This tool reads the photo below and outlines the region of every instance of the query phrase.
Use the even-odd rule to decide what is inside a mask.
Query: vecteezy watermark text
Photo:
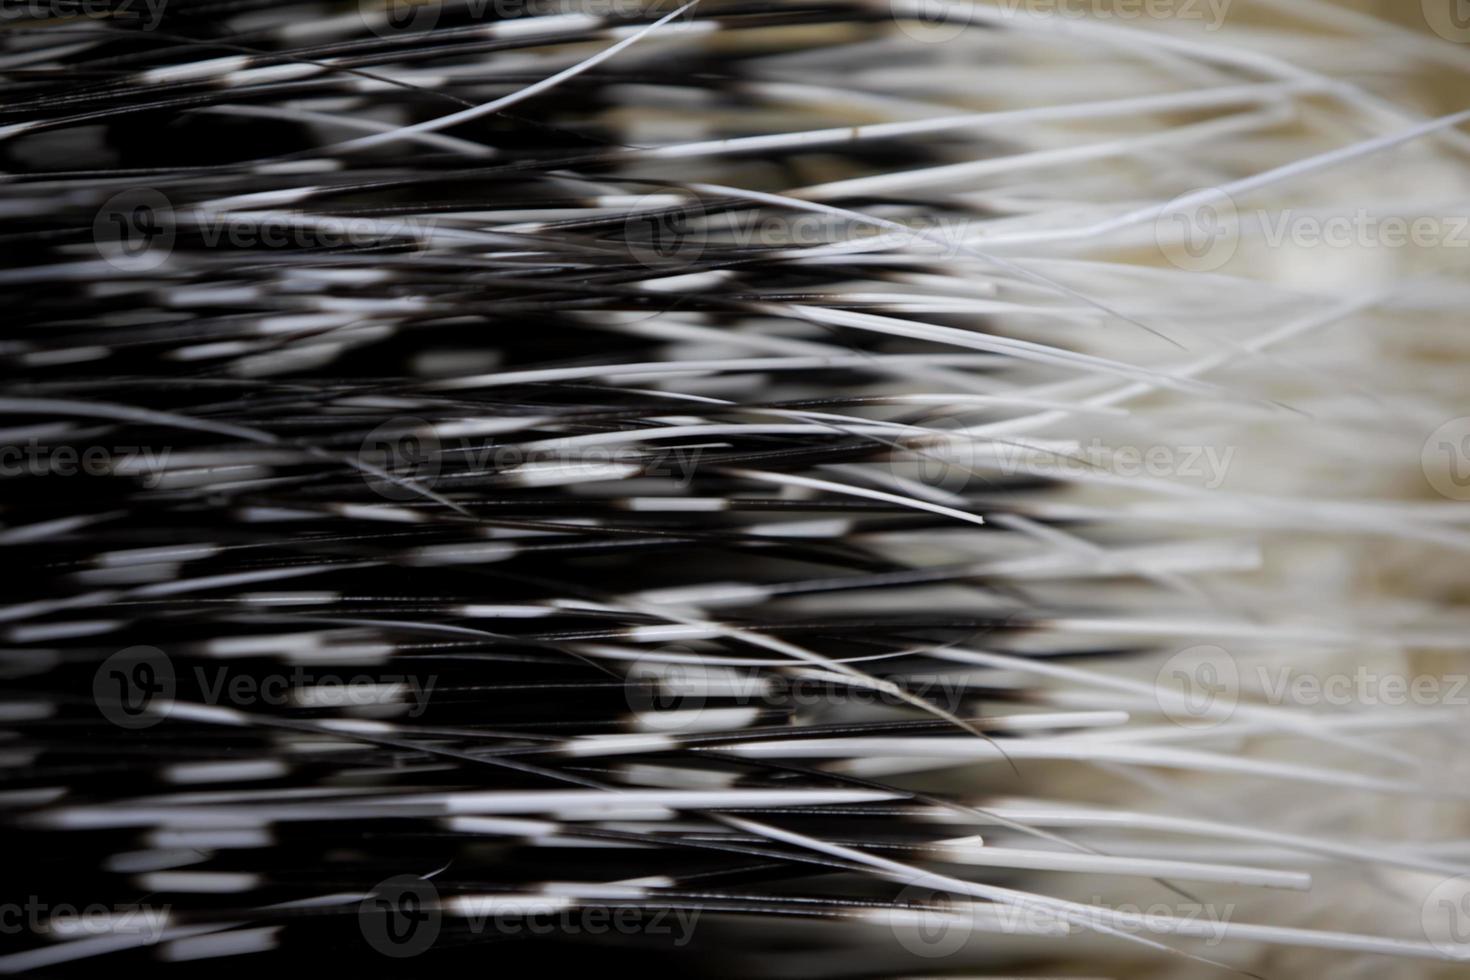
[[[641,728],[652,731],[696,731],[708,725],[720,725],[726,711],[788,711],[793,709],[861,706],[912,707],[917,700],[953,713],[961,709],[972,691],[965,676],[941,674],[905,677],[902,683],[876,678],[859,679],[847,684],[828,674],[795,672],[761,673],[693,662],[691,652],[673,649],[632,662],[624,678],[625,698]],[[666,659],[671,655],[691,658],[684,662]]]
[[[135,473],[145,487],[156,487],[163,477],[171,449],[139,446],[103,446],[49,445],[32,438],[26,442],[0,445],[0,477],[7,478],[25,476],[39,477],[104,476]]]
[[[573,13],[581,15],[614,19],[643,19],[661,17],[686,5],[689,0],[577,0],[574,5],[561,0],[464,0],[448,5],[441,0],[359,0],[359,15],[364,25],[375,34],[385,38],[407,32],[426,32],[438,26],[446,10],[452,12],[456,24],[496,22]],[[690,20],[695,14],[693,8],[680,16]]]
[[[156,906],[144,903],[105,904],[93,903],[82,906],[66,903],[48,903],[33,895],[24,902],[0,903],[0,934],[11,935],[22,933],[53,935],[58,938],[71,939],[95,936],[121,936],[132,935],[146,937],[149,942],[157,942],[167,923],[170,905]]]
[[[363,439],[358,454],[368,485],[389,500],[406,501],[420,498],[425,490],[448,484],[454,479],[487,481],[512,480],[519,486],[553,485],[635,475],[671,478],[674,484],[683,488],[693,481],[703,450],[699,447],[662,446],[655,444],[600,444],[565,446],[549,443],[514,443],[441,436],[439,427],[423,418],[399,417],[378,425]]]
[[[701,913],[697,909],[649,908],[546,895],[472,894],[442,894],[431,880],[411,875],[399,875],[379,883],[359,905],[358,915],[361,932],[370,947],[391,958],[407,958],[428,951],[448,924],[476,936],[489,935],[516,937],[636,935],[666,938],[674,948],[689,944]]]
[[[977,933],[1062,937],[1076,931],[1093,931],[1158,937],[1179,934],[1201,939],[1208,948],[1223,942],[1236,908],[1234,903],[1221,904],[1194,902],[1140,904],[1107,902],[1095,895],[1089,903],[1070,903],[1066,908],[1040,903],[1019,904],[971,901],[918,882],[903,889],[894,905],[882,912],[899,944],[911,954],[928,959],[952,956],[964,949]]]
[[[53,22],[71,19],[107,20],[135,24],[143,30],[154,30],[161,21],[168,0],[0,0],[0,26],[16,21],[36,21]]]
[[[165,264],[182,239],[206,249],[275,250],[333,250],[369,248],[390,245],[418,245],[431,238],[438,224],[434,218],[422,216],[384,216],[319,213],[299,208],[222,211],[199,208],[178,208],[159,190],[140,186],[121,191],[104,202],[93,220],[93,240],[100,257],[118,270],[135,273],[149,271]]]
[[[1211,728],[1229,721],[1242,703],[1270,707],[1335,708],[1470,707],[1470,674],[1413,674],[1360,664],[1346,670],[1316,669],[1290,664],[1254,664],[1244,668],[1233,654],[1218,645],[1196,645],[1174,653],[1157,670],[1154,694],[1161,712],[1177,724],[1190,728]]]
[[[1299,208],[1244,208],[1227,192],[1216,187],[1185,193],[1160,208],[1154,220],[1154,237],[1160,251],[1169,263],[1186,271],[1211,272],[1222,268],[1234,258],[1244,241],[1258,242],[1269,249],[1401,250],[1406,249],[1438,250],[1470,248],[1470,212],[1453,207],[1431,212],[1396,213],[1360,207],[1346,210]]]
[[[993,438],[967,431],[965,418],[943,416],[920,423],[933,433],[891,458],[896,473],[957,494],[972,486],[983,485],[990,473],[1076,481],[1109,475],[1120,479],[1172,478],[1215,490],[1225,482],[1237,451],[1235,446],[1198,444],[1150,445],[1109,444],[1094,436],[1086,445],[1074,440],[1029,440]]]
[[[246,709],[273,708],[370,708],[390,706],[403,710],[408,717],[418,718],[426,711],[437,682],[437,675],[344,673],[301,667],[246,673],[221,666],[210,668],[198,665],[181,674],[169,657],[156,647],[136,646],[114,653],[99,666],[93,677],[93,698],[103,716],[119,727],[136,730],[154,726],[171,715],[182,683],[190,683],[189,703]]]
[[[1062,19],[1071,21],[1090,20],[1105,22],[1178,21],[1200,23],[1206,31],[1217,31],[1224,23],[1233,0],[992,0],[978,3],[971,0],[890,0],[891,13],[902,34],[922,43],[942,43],[956,39],[972,26],[1024,18],[1036,21]]]

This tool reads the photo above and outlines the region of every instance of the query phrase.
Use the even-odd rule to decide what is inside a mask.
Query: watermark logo
[[[624,679],[625,699],[640,730],[652,732],[697,731],[705,713],[712,688],[722,682],[728,686],[730,672],[717,670],[697,663],[677,662],[649,658],[636,661],[629,668]]]
[[[1179,651],[1166,660],[1157,673],[1155,680],[1155,698],[1160,711],[1173,722],[1185,728],[1204,729],[1215,727],[1229,720],[1238,702],[1240,693],[1240,674],[1237,662],[1229,652],[1219,646],[1199,645]]]
[[[677,274],[699,262],[708,244],[708,230],[705,223],[704,208],[698,198],[686,192],[662,193],[644,195],[633,202],[623,228],[624,242],[633,260],[649,269],[669,274]]]
[[[442,12],[442,0],[360,0],[358,9],[361,20],[369,30],[380,37],[388,38],[407,33],[417,33],[430,31],[437,25]]]
[[[1442,881],[1431,890],[1421,908],[1421,924],[1425,936],[1434,947],[1448,957],[1459,960],[1470,960],[1470,876],[1464,875]]]
[[[915,424],[929,430],[932,434],[904,440],[905,448],[892,455],[890,466],[897,476],[915,478],[925,485],[954,494],[961,493],[974,482],[984,480],[979,468],[984,456],[993,456],[993,443],[969,433],[969,428],[986,422],[978,416],[966,415],[938,414],[921,419]]]
[[[392,958],[406,958],[418,955],[428,950],[438,937],[442,924],[438,891],[429,880],[412,875],[399,875],[378,884],[359,906],[359,924],[363,937],[374,950]]]
[[[97,213],[93,223],[94,244],[102,258],[113,267],[126,272],[146,272],[157,268],[169,259],[176,237],[175,219],[172,205],[164,194],[154,188],[133,188],[111,196]]]
[[[987,463],[993,470],[997,443],[971,432],[976,428],[995,421],[975,413],[938,413],[916,422],[932,434],[903,439],[908,448],[893,456],[895,476],[909,475],[926,486],[959,495],[975,483],[986,482],[981,467]]]
[[[1185,271],[1196,272],[1212,272],[1226,265],[1236,253],[1240,240],[1240,219],[1234,200],[1225,192],[1212,187],[1184,194],[1167,203],[1155,219],[1154,232],[1157,247],[1169,263]]]
[[[1470,0],[1420,0],[1425,19],[1431,29],[1442,38],[1458,43],[1470,43]]]
[[[423,488],[431,486],[440,474],[442,463],[442,448],[434,426],[425,419],[414,417],[398,417],[387,421],[374,428],[364,439],[359,450],[359,460],[373,469],[365,475],[369,486],[378,494],[389,500],[406,501],[422,498]]]
[[[949,42],[961,36],[970,25],[973,18],[973,9],[970,3],[958,3],[947,0],[890,0],[890,11],[900,31],[912,39],[921,43],[932,44]]]
[[[148,646],[133,646],[113,654],[100,665],[93,678],[93,696],[100,712],[112,724],[128,730],[140,730],[154,726],[167,717],[172,707],[177,687],[176,675],[171,660],[159,648]]]
[[[1470,501],[1470,416],[1464,416],[1448,421],[1437,427],[1424,444],[1421,454],[1422,468],[1427,481],[1441,495],[1451,500]]]
[[[932,959],[953,956],[967,945],[975,927],[975,919],[969,902],[957,903],[949,893],[925,885],[911,884],[899,893],[889,919],[894,936],[904,949],[917,957]]]

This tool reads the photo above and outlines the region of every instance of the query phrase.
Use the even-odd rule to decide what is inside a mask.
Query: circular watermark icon
[[[1229,193],[1213,188],[1208,188],[1183,194],[1166,204],[1155,220],[1154,233],[1156,244],[1166,261],[1178,268],[1191,272],[1211,272],[1223,267],[1236,254],[1240,239],[1239,213]]]
[[[1222,647],[1211,645],[1196,645],[1179,651],[1167,659],[1157,672],[1155,680],[1155,700],[1161,712],[1174,723],[1186,728],[1201,729],[1213,728],[1229,720],[1239,700],[1240,676],[1238,665],[1233,656]]]
[[[166,718],[171,710],[178,682],[170,658],[156,647],[139,645],[116,652],[103,661],[93,676],[93,699],[103,717],[116,726],[130,730],[140,730],[154,726]]]
[[[1440,952],[1453,959],[1470,960],[1470,875],[1461,875],[1441,882],[1430,891],[1421,908],[1421,923],[1425,937]]]
[[[1433,488],[1446,498],[1462,501],[1470,501],[1470,416],[1463,416],[1448,421],[1436,428],[1426,441],[1421,451],[1421,463],[1426,479]]]
[[[422,495],[422,489],[432,485],[439,475],[442,464],[441,444],[433,424],[419,417],[397,417],[384,422],[369,432],[361,444],[358,459],[373,470],[363,474],[369,486],[382,497],[396,501],[419,499]]]
[[[958,38],[970,26],[974,16],[973,7],[970,3],[953,3],[946,0],[890,0],[890,12],[900,31],[913,40],[928,44],[944,43]]]
[[[980,464],[982,456],[995,456],[994,444],[968,433],[969,428],[993,421],[972,413],[935,413],[919,419],[913,425],[929,430],[931,434],[905,437],[901,440],[902,449],[897,449],[889,456],[889,466],[895,476],[918,481],[926,486],[956,494],[961,493],[974,482],[983,478]]]
[[[1421,0],[1421,5],[1426,22],[1435,33],[1448,40],[1458,43],[1470,43],[1470,0]]]
[[[142,272],[154,269],[166,262],[174,245],[176,234],[172,205],[164,193],[152,188],[132,188],[111,196],[97,212],[93,224],[93,240],[99,254],[109,265],[127,272]]]
[[[359,924],[363,937],[374,950],[392,958],[405,958],[418,955],[429,949],[438,937],[442,923],[438,892],[430,880],[406,874],[389,878],[379,883],[359,905]]]
[[[689,192],[680,191],[675,193],[656,193],[644,195],[633,202],[623,228],[624,241],[632,259],[646,268],[670,275],[676,275],[697,263],[708,245],[708,235],[702,202]]]
[[[950,893],[920,884],[911,884],[903,889],[896,898],[890,923],[895,938],[904,949],[917,957],[933,959],[951,956],[963,949],[969,941],[976,925],[970,903],[958,902]]]
[[[640,731],[669,732],[698,730],[700,722],[708,708],[709,693],[717,686],[729,687],[729,672],[695,663],[674,662],[648,658],[634,661],[625,674],[624,685],[625,699]],[[684,654],[689,651],[670,651]]]
[[[360,18],[369,30],[380,37],[390,38],[404,34],[430,31],[438,24],[442,11],[442,0],[359,0],[358,10]]]

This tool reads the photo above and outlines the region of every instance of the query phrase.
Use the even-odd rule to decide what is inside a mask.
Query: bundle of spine
[[[1454,101],[1470,57],[1448,34],[1314,0],[1082,5],[945,0],[453,0],[363,5],[269,0],[62,2],[8,7],[0,41],[0,248],[5,253],[0,531],[8,588],[0,613],[0,823],[6,832],[0,971],[13,972],[348,970],[415,975],[617,968],[715,976],[1456,977],[1470,951],[1465,708],[1470,336],[1463,329],[1470,138]],[[1387,215],[1424,234],[1389,242]]]

